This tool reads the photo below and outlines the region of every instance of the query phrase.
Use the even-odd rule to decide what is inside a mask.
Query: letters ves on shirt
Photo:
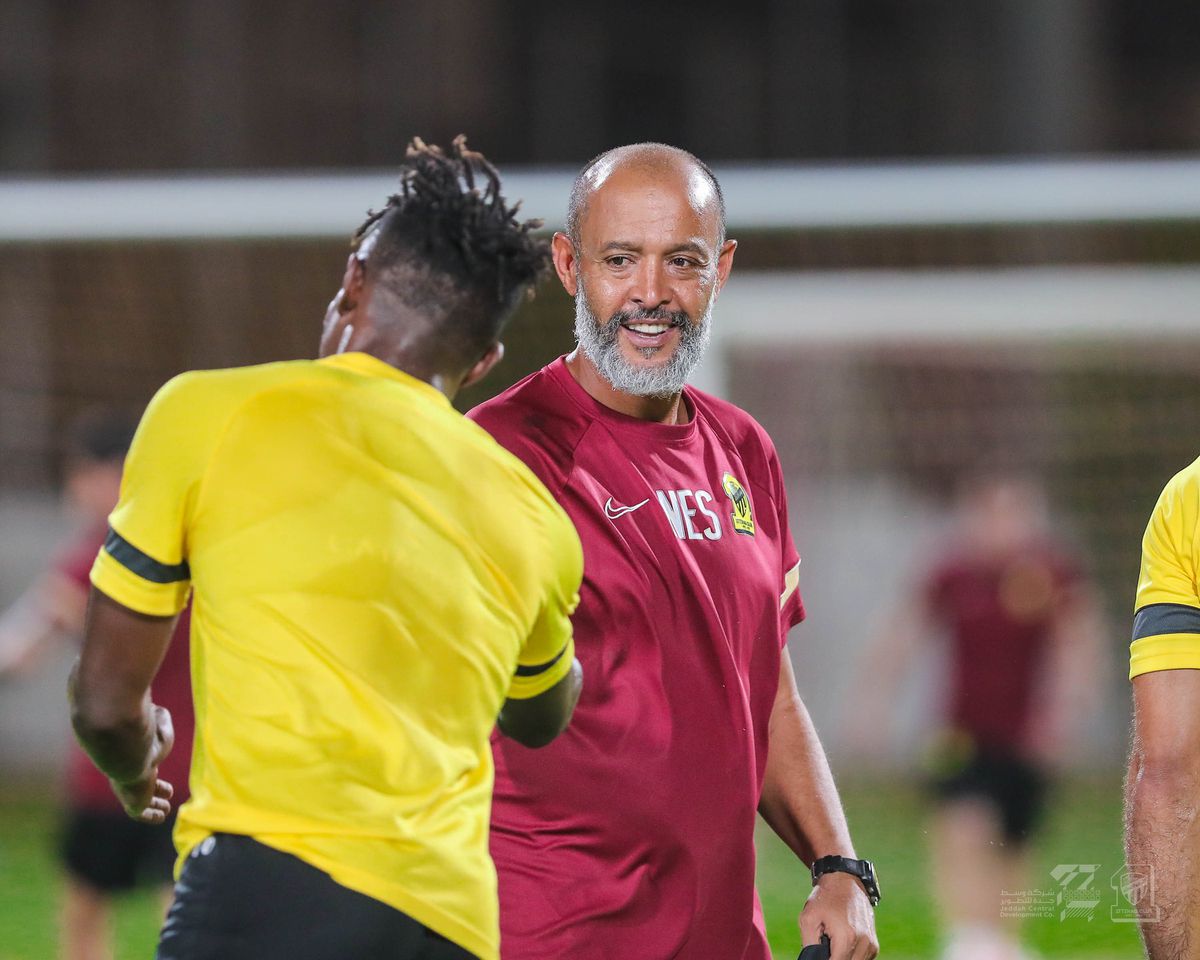
[[[710,491],[677,488],[655,490],[655,497],[678,540],[719,540],[723,537],[722,509]],[[740,483],[728,472],[722,477],[722,487],[728,499],[728,519],[736,532],[753,536],[755,527],[748,495]],[[615,521],[617,517],[636,508],[617,508],[621,512],[609,511],[606,506],[609,517]]]

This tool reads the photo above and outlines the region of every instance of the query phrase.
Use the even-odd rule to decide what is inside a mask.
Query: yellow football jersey
[[[194,589],[191,648],[196,727],[190,801],[181,809],[175,835],[181,858],[214,831],[248,835],[326,871],[339,883],[396,907],[485,960],[498,957],[498,905],[488,839],[493,770],[488,738],[504,698],[535,696],[565,676],[573,657],[570,621],[582,575],[581,546],[570,520],[528,468],[457,412],[437,389],[360,352],[322,359],[184,374],[164,386],[147,410],[131,449],[108,540],[91,573],[96,588],[133,610],[152,615],[175,615]]]
[[[1130,679],[1144,673],[1174,669],[1200,669],[1200,590],[1197,583],[1200,570],[1200,459],[1174,477],[1166,486],[1155,508],[1145,532],[1131,651]]]

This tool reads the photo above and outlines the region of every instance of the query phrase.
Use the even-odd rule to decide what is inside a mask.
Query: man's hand
[[[864,889],[856,878],[846,873],[828,873],[821,876],[798,919],[804,945],[818,943],[822,932],[831,938],[831,960],[872,960],[878,955],[879,947],[875,931],[874,913]]]
[[[132,781],[121,783],[115,780],[110,781],[118,798],[131,818],[147,824],[162,824],[171,810],[170,799],[173,794],[173,786],[168,782],[157,777],[158,768],[174,746],[173,722],[167,709],[157,705],[153,707],[155,724],[154,738],[145,774]]]
[[[79,741],[99,769],[107,775],[130,817],[150,824],[163,823],[170,809],[171,786],[157,780],[158,767],[174,745],[174,733],[169,711],[150,702],[151,683],[170,641],[176,617],[149,616],[125,607],[92,587],[83,646],[68,683],[72,724]]]
[[[111,781],[114,791],[130,817],[140,822],[153,825],[164,823],[171,810],[170,801],[174,789],[170,783],[155,776],[156,770],[148,778],[128,784],[119,784],[115,781]]]

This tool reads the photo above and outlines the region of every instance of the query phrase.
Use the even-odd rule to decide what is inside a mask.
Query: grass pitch
[[[1028,941],[1042,957],[1078,960],[1130,960],[1141,955],[1134,925],[1110,920],[1110,909],[1121,904],[1109,881],[1121,865],[1119,780],[1114,778],[1073,781],[1060,787],[1039,848],[1038,864],[1031,881],[1053,915],[1027,920]],[[842,791],[859,852],[876,860],[885,895],[877,916],[883,958],[890,960],[933,960],[937,951],[937,923],[925,882],[924,806],[919,793],[909,785],[847,784]],[[57,815],[51,801],[38,791],[0,786],[0,960],[47,960],[56,954],[56,866],[54,849]],[[764,826],[759,833],[759,888],[776,957],[794,960],[801,946],[795,919],[811,887],[805,869]],[[148,960],[152,957],[160,918],[154,896],[144,892],[121,900],[117,913],[117,960]],[[1057,864],[1098,864],[1088,888],[1065,895],[1063,904],[1049,904],[1064,889],[1050,874]],[[1072,899],[1077,903],[1064,919],[1058,914]],[[1098,901],[1090,912],[1085,904]]]

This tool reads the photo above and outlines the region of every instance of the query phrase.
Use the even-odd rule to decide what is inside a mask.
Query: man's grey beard
[[[649,310],[620,311],[602,323],[590,307],[581,282],[575,298],[576,311],[575,334],[580,348],[602,376],[616,391],[634,396],[668,398],[679,394],[702,358],[710,339],[713,299],[709,302],[699,323],[692,323],[684,311],[669,311],[662,307]],[[672,355],[666,363],[651,367],[630,364],[621,354],[618,339],[622,323],[654,321],[672,323],[679,328],[678,342]],[[650,359],[658,352],[656,348],[637,348],[645,358]]]

